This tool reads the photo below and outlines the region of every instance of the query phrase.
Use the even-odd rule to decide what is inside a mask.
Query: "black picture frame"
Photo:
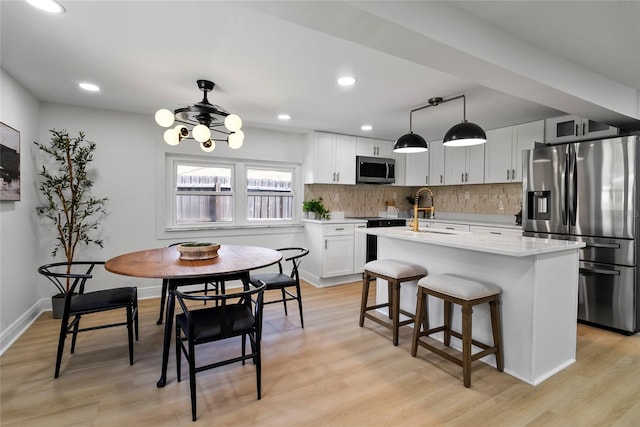
[[[19,201],[21,184],[20,177],[20,132],[12,127],[0,122],[0,201]]]

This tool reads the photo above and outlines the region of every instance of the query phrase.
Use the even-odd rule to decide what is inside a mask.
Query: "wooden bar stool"
[[[471,362],[491,354],[495,354],[497,371],[503,372],[503,350],[499,307],[501,290],[497,285],[476,282],[468,279],[448,274],[424,277],[418,283],[418,288],[415,325],[411,352],[411,356],[416,357],[418,344],[419,345],[463,367],[463,378],[464,386],[468,388],[471,384]],[[477,341],[472,338],[472,318],[473,306],[488,302],[490,307],[493,341],[493,347]],[[444,345],[449,347],[451,335],[462,340],[462,357],[458,358],[420,339],[440,331],[444,331]],[[444,300],[444,325],[429,329],[427,309],[427,294]],[[451,330],[452,303],[462,306],[462,333]],[[472,354],[472,344],[484,350]]]
[[[363,327],[365,317],[375,322],[392,330],[393,334],[393,345],[398,346],[398,339],[399,327],[409,324],[414,322],[415,315],[400,308],[400,293],[401,283],[405,282],[418,280],[426,276],[427,272],[425,268],[421,266],[391,259],[369,261],[364,267],[362,299],[361,305],[359,325]],[[368,301],[370,281],[377,278],[384,279],[388,284],[388,302],[369,306]],[[388,306],[390,323],[367,312]],[[400,313],[410,318],[400,322],[399,317]]]

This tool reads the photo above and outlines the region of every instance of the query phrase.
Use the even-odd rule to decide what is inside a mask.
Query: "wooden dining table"
[[[110,272],[122,275],[135,277],[164,279],[168,281],[168,293],[163,343],[163,353],[161,373],[157,386],[162,388],[166,383],[166,376],[173,324],[175,305],[174,291],[180,286],[205,283],[215,281],[241,280],[245,289],[249,286],[250,276],[249,271],[278,263],[282,259],[282,255],[279,251],[264,247],[237,245],[227,245],[223,244],[218,251],[218,258],[199,260],[182,260],[176,246],[138,251],[117,256],[106,261],[105,268]]]

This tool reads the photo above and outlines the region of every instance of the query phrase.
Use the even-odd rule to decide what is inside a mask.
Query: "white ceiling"
[[[208,78],[218,85],[208,100],[242,116],[245,125],[298,131],[315,129],[394,140],[409,129],[409,111],[436,96],[467,95],[467,119],[490,129],[572,112],[631,129],[640,129],[640,1],[546,1],[350,2],[78,1],[60,0],[66,9],[65,15],[49,15],[20,0],[1,0],[1,67],[41,101],[147,114],[150,121],[157,108],[174,108],[201,100],[195,81]],[[463,118],[460,100],[413,114],[414,130],[429,140],[440,139],[449,127]],[[353,74],[359,82],[347,90],[334,84],[341,74]],[[86,93],[76,87],[79,81],[92,81],[103,89],[98,93]],[[286,112],[293,118],[284,124],[275,117]],[[365,122],[375,128],[369,133],[359,130]]]

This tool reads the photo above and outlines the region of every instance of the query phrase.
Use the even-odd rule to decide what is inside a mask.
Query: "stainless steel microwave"
[[[379,184],[391,184],[395,182],[395,159],[374,157],[356,156],[356,183]]]

